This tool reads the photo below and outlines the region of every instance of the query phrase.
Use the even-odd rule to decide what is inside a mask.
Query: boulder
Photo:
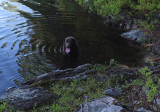
[[[58,97],[55,95],[51,93],[46,90],[39,88],[33,88],[29,86],[21,86],[23,87],[16,88],[12,88],[7,91],[7,93],[6,93],[0,97],[0,101],[1,100],[7,101],[8,104],[14,107],[15,110],[27,110],[32,109],[35,105],[38,106],[42,106],[43,104],[47,105],[46,104],[51,102],[57,99]]]
[[[121,34],[122,37],[139,43],[144,43],[146,41],[146,37],[143,31],[139,30],[132,30],[128,32],[126,32]]]
[[[146,108],[141,107],[142,108],[138,108],[137,111],[138,112],[152,112],[152,111],[144,109]]]
[[[88,102],[83,106],[81,108],[78,112],[118,112],[125,111],[125,109],[123,107],[113,104],[118,101],[115,100],[115,99],[109,96],[103,96],[90,102]]]

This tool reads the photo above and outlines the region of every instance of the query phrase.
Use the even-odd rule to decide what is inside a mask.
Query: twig
[[[153,103],[155,106],[158,112],[160,111],[159,105],[158,105],[156,97],[154,97],[154,99]]]
[[[83,112],[83,109],[82,104],[80,104],[81,108],[81,112]]]
[[[87,96],[85,96],[86,98],[86,102],[87,112],[89,112],[88,101]]]

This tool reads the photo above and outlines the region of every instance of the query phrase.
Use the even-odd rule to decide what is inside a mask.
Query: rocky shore
[[[147,99],[147,94],[143,89],[145,86],[144,82],[139,86],[133,84],[133,82],[139,79],[143,79],[141,74],[139,73],[140,68],[129,68],[128,66],[115,64],[114,66],[108,65],[101,65],[97,64],[97,65],[86,64],[76,67],[78,68],[70,68],[63,70],[58,70],[38,76],[35,79],[27,81],[19,86],[20,87],[11,88],[2,96],[0,97],[1,103],[6,102],[14,111],[18,110],[23,111],[32,111],[34,107],[38,108],[47,105],[56,104],[61,96],[60,96],[50,91],[50,87],[49,85],[58,82],[62,81],[64,84],[69,82],[80,81],[85,81],[89,79],[89,78],[93,78],[97,81],[104,82],[108,81],[112,81],[112,84],[103,91],[103,95],[97,98],[89,100],[86,98],[90,96],[85,96],[85,103],[80,104],[76,110],[78,112],[119,112],[123,111],[125,112],[129,111],[146,112],[158,111],[159,108],[155,107],[153,102],[149,102]],[[159,64],[160,60],[157,56],[160,56],[160,48],[158,42],[154,44],[146,44],[150,35],[146,35],[146,31],[144,29],[140,29],[137,24],[132,24],[129,20],[125,20],[122,24],[121,22],[118,23],[120,27],[126,29],[126,32],[122,33],[120,37],[125,38],[141,45],[149,49],[155,55],[152,57],[156,57],[151,59],[151,54],[150,57],[149,64],[149,68],[152,72],[152,76],[159,76],[160,72],[160,68]],[[114,20],[110,16],[110,22],[109,19],[105,22],[106,25],[113,24]],[[159,95],[155,95],[157,104],[160,108]],[[79,90],[84,92],[83,95],[87,92],[80,87],[76,87],[75,91]],[[50,112],[51,106],[47,106],[44,110]],[[143,98],[145,100],[137,99],[135,95],[139,95],[139,98]],[[150,104],[150,107],[145,106]],[[69,88],[71,87],[66,87]],[[93,93],[96,94],[98,93]]]
[[[137,21],[143,21],[142,17],[141,19],[133,20],[125,14],[121,14],[119,22],[115,22],[113,16],[107,16],[104,24],[109,25],[119,26],[119,28],[125,29],[126,32],[122,33],[121,37],[131,40],[133,42],[137,43],[150,50],[153,54],[149,58],[149,65],[146,67],[137,67],[131,68],[125,65],[115,64],[111,65],[98,65],[86,64],[79,66],[75,68],[70,68],[63,70],[58,70],[43,74],[31,80],[29,80],[23,83],[18,87],[8,89],[6,93],[0,97],[1,105],[7,104],[3,111],[7,111],[7,109],[14,111],[25,111],[27,112],[35,110],[35,111],[58,112],[70,111],[83,112],[154,112],[160,112],[160,93],[159,95],[160,87],[160,57],[159,59],[160,51],[160,41],[158,37],[160,33],[158,30],[160,26],[155,26],[156,29],[154,31],[150,31],[144,28],[139,26]]]
[[[102,71],[103,70],[98,70],[99,66],[101,68],[103,67],[101,65],[97,65],[85,64],[86,65],[79,66],[76,68],[71,68],[63,70],[59,70],[44,74],[41,75],[32,80],[30,80],[20,85],[22,86],[16,88],[12,88],[10,89],[2,96],[1,97],[1,101],[6,101],[8,105],[10,105],[15,110],[28,111],[33,109],[35,105],[39,108],[45,105],[48,105],[58,101],[58,100],[63,94],[59,96],[56,94],[50,91],[50,88],[45,88],[44,85],[48,85],[52,83],[53,84],[59,81],[61,81],[64,83],[75,81],[85,81],[89,78],[95,78],[96,81],[103,82],[107,82],[109,79],[112,83],[113,84],[108,87],[106,85],[106,90],[103,91],[103,95],[100,97],[95,99],[89,100],[87,98],[91,96],[85,96],[85,103],[80,105],[79,104],[79,108],[77,108],[77,112],[112,112],[131,111],[146,112],[157,111],[156,108],[148,108],[145,103],[148,103],[148,105],[153,105],[153,103],[149,102],[146,100],[144,101],[140,99],[136,99],[139,97],[144,98],[142,97],[146,98],[147,93],[143,92],[142,93],[143,84],[139,86],[138,85],[134,85],[133,82],[142,78],[143,77],[139,71],[140,68],[130,68],[126,66],[122,65],[114,66],[110,66],[106,68]],[[160,66],[150,66],[149,68],[152,72],[152,76],[159,76],[160,72]],[[81,92],[84,91],[81,87],[75,87],[75,91],[77,90]],[[52,107],[48,106],[47,108],[46,106],[46,111],[50,108]],[[86,95],[86,92],[82,93]],[[154,109],[152,110],[147,110],[149,109]],[[159,101],[158,96],[157,99]],[[98,93],[93,93],[96,94]],[[160,107],[159,103],[158,104]]]

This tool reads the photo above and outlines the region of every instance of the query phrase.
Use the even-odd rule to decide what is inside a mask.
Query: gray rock
[[[24,86],[22,87],[16,88],[12,88],[7,91],[8,92],[4,94],[4,95],[0,97],[0,100],[5,100],[7,101],[9,105],[13,106],[15,110],[28,110],[34,107],[36,103],[37,107],[38,106],[48,103],[49,103],[54,100],[52,99],[57,99],[57,95],[56,97],[55,95],[51,93],[46,90],[45,90],[38,88],[32,88],[28,86]]]
[[[155,54],[160,55],[160,45],[157,46],[157,45],[152,48],[154,49],[152,49]]]
[[[131,30],[131,31],[124,33],[121,34],[122,37],[127,39],[132,40],[139,43],[142,43],[146,41],[146,37],[143,31],[139,30]]]
[[[86,64],[79,66],[76,68],[75,68],[73,72],[76,73],[80,73],[90,69],[90,67],[91,69],[93,65],[89,64]]]
[[[106,17],[106,21],[105,19],[104,24],[109,25],[113,24],[114,22],[114,17],[111,15],[107,16]]]
[[[132,29],[137,29],[138,27],[138,25],[137,24],[133,24],[132,27]]]
[[[114,96],[118,96],[122,94],[122,93],[121,89],[117,88],[114,88],[110,89],[105,90],[105,92],[104,93],[108,95]]]
[[[124,111],[124,108],[120,106],[115,105],[115,104],[113,103],[117,101],[113,98],[108,96],[103,96],[90,102],[88,102],[77,112],[119,112]]]
[[[160,99],[156,99],[156,102],[158,106],[160,109]],[[157,112],[158,111],[159,112],[159,109],[157,109],[157,108],[154,104],[153,106],[153,110]],[[155,104],[155,101],[154,102]]]
[[[78,89],[76,90],[84,93],[87,91],[80,87],[75,88]]]
[[[138,108],[137,111],[138,112],[152,112],[152,111],[144,109],[146,108],[141,107],[142,108]]]

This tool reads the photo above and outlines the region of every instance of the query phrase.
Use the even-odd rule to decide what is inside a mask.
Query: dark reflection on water
[[[0,88],[0,94],[7,88],[11,86],[16,86],[17,82],[21,81],[24,79],[30,79],[38,75],[54,70],[61,68],[63,63],[63,57],[61,51],[61,46],[65,37],[70,36],[74,36],[78,41],[80,49],[80,55],[77,64],[78,65],[86,63],[101,63],[103,64],[113,58],[119,62],[125,64],[130,65],[134,65],[143,64],[142,60],[143,56],[140,49],[133,48],[129,47],[126,40],[120,38],[121,31],[115,28],[107,27],[103,24],[104,20],[98,16],[90,15],[75,3],[68,0],[19,0],[17,3],[17,0],[1,0],[0,3],[0,53],[0,68],[2,72],[0,75],[0,79],[1,83]]]

